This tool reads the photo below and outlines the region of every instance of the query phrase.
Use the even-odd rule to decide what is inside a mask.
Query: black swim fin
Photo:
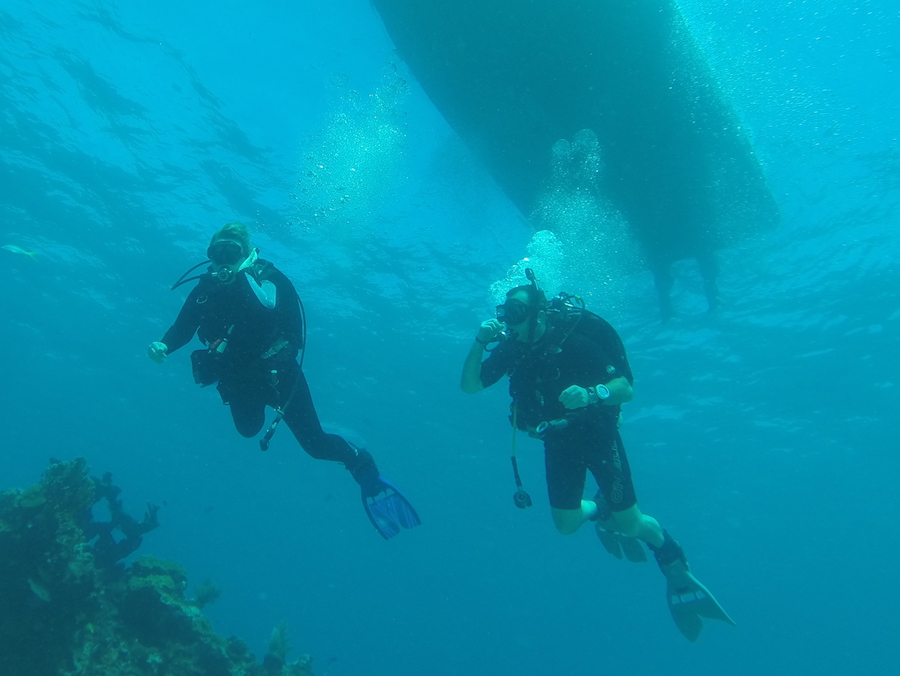
[[[716,619],[736,627],[735,622],[731,619],[707,588],[694,577],[690,570],[682,549],[664,530],[665,543],[654,551],[661,570],[667,579],[667,601],[672,617],[681,633],[692,642],[697,640],[703,628],[702,618]]]
[[[601,491],[598,491],[593,499],[597,506],[598,511],[594,519],[596,521],[595,528],[598,538],[605,549],[612,555],[621,560],[623,556],[633,562],[647,562],[647,556],[640,540],[624,535],[619,529]]]
[[[645,550],[640,540],[625,535],[616,529],[615,522],[598,522],[596,524],[596,533],[603,547],[611,554],[619,559],[625,558],[636,563],[646,562],[648,558]]]

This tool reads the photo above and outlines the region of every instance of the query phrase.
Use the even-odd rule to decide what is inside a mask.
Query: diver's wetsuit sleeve
[[[200,293],[198,284],[190,293],[184,303],[174,323],[165,334],[161,340],[166,346],[169,354],[186,345],[192,338],[198,329],[202,319],[202,304],[197,302]]]
[[[623,341],[613,327],[604,321],[610,333],[609,344],[610,365],[615,367],[616,372],[612,374],[610,380],[619,377],[625,377],[628,382],[633,385],[634,381],[632,370],[628,362]]]
[[[507,373],[509,369],[509,355],[504,345],[500,345],[494,351],[490,353],[489,357],[481,363],[480,378],[483,388],[487,388],[499,381],[501,377]]]
[[[602,382],[605,383],[619,377],[624,377],[633,385],[633,374],[627,359],[624,343],[614,328],[605,320],[598,316],[587,317],[586,337],[596,343],[599,349],[595,356],[602,360],[602,365],[607,375]]]

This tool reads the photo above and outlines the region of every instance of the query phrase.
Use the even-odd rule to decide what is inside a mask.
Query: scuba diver
[[[173,325],[160,340],[149,344],[148,353],[153,362],[162,363],[167,355],[187,344],[195,334],[206,347],[190,354],[195,382],[203,387],[215,384],[224,404],[228,405],[237,431],[247,439],[262,431],[267,404],[277,412],[259,446],[264,450],[282,419],[303,448],[312,458],[342,462],[361,488],[362,503],[372,524],[386,540],[398,534],[401,528],[411,528],[421,524],[415,510],[397,488],[381,477],[371,454],[336,435],[323,432],[302,368],[305,340],[305,319],[302,303],[291,281],[270,262],[259,258],[258,249],[252,247],[248,230],[243,223],[229,223],[214,234],[207,251],[208,260],[189,269],[172,288],[197,279],[197,284],[190,292]],[[194,269],[210,263],[207,272],[185,279]]]
[[[513,432],[513,468],[519,490],[513,498],[520,509],[531,505],[531,499],[522,489],[515,457],[515,430],[521,430],[544,442],[547,486],[554,524],[561,534],[573,534],[586,522],[593,521],[602,545],[614,556],[635,561],[647,561],[639,540],[647,544],[667,580],[669,609],[680,631],[692,642],[698,638],[703,626],[701,616],[735,624],[705,587],[692,575],[682,548],[654,518],[640,512],[619,428],[620,407],[633,399],[633,378],[623,343],[613,327],[597,315],[586,310],[580,298],[562,293],[549,304],[531,269],[525,270],[530,283],[508,290],[504,304],[497,306],[497,318],[482,322],[462,368],[461,389],[471,395],[498,382],[503,375],[509,375]],[[593,500],[582,499],[588,469],[600,486]]]

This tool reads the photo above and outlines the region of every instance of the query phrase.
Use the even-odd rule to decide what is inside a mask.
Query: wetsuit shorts
[[[637,500],[630,469],[618,429],[605,427],[600,429],[593,425],[568,427],[545,438],[545,464],[550,505],[554,508],[566,510],[575,510],[580,508],[584,493],[586,473],[589,469],[597,482],[612,512],[624,511],[636,504]]]

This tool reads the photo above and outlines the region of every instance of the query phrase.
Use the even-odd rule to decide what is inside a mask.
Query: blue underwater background
[[[163,504],[160,529],[147,536],[140,552],[181,561],[196,584],[209,576],[224,593],[207,611],[220,633],[239,635],[260,655],[275,624],[286,620],[295,646],[335,676],[538,674],[894,674],[898,650],[898,392],[900,161],[897,120],[900,19],[895,2],[681,1],[699,46],[748,130],[782,213],[780,226],[721,251],[723,310],[708,316],[695,264],[676,265],[676,319],[661,325],[650,272],[620,270],[611,252],[598,252],[590,267],[575,265],[527,224],[443,120],[396,53],[378,16],[366,0],[154,3],[7,0],[0,7],[0,241],[37,252],[35,260],[3,249],[0,489],[36,482],[50,458],[86,457],[95,474],[111,471],[130,512],[140,517],[146,500]],[[545,495],[541,447],[519,437],[520,466],[536,506],[524,512],[513,507],[505,385],[468,398],[458,388],[459,369],[478,324],[492,313],[493,291],[517,283],[526,256],[550,289],[580,293],[621,331],[636,375],[636,399],[626,407],[623,431],[642,507],[680,540],[695,570],[739,625],[710,622],[697,645],[679,635],[665,607],[664,581],[654,564],[635,565],[608,557],[589,527],[568,539],[554,532]],[[233,219],[250,225],[256,246],[292,278],[305,302],[310,328],[305,368],[323,424],[372,450],[384,475],[407,492],[424,524],[386,543],[373,532],[359,505],[358,489],[341,466],[311,460],[283,428],[266,454],[237,434],[215,391],[192,385],[187,347],[159,367],[146,357],[146,346],[170,325],[187,291],[167,288],[188,267],[202,259],[211,232]]]

